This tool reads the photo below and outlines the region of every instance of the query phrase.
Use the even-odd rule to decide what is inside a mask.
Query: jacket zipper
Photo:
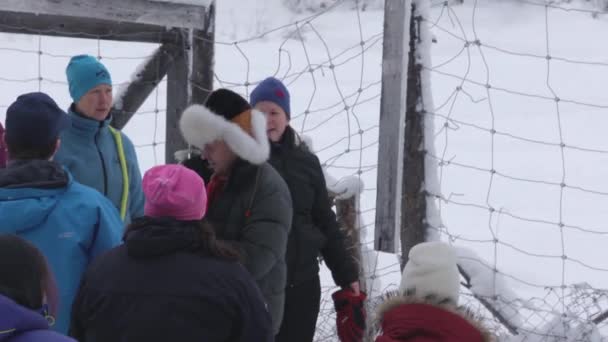
[[[300,256],[300,250],[298,242],[300,238],[298,229],[294,229],[294,219],[296,215],[292,215],[292,223],[290,231],[290,234],[294,234],[293,241],[294,241],[295,257],[293,261],[295,266],[299,260]],[[285,160],[285,155],[283,149],[281,148],[278,153],[283,175],[285,182],[287,183],[288,172]],[[295,271],[294,267],[290,267],[287,264],[287,274],[288,282],[287,286],[291,288],[295,287]]]
[[[104,191],[103,192],[104,196],[108,197],[107,180],[107,175],[105,162],[100,148],[99,145],[99,136],[101,132],[101,129],[103,125],[102,121],[98,130],[95,136],[95,143],[97,151],[101,161],[102,166],[103,178],[103,187]]]

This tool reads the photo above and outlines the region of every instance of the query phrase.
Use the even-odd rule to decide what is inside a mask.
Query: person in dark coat
[[[187,142],[203,151],[203,157],[213,172],[207,188],[209,197],[208,217],[220,239],[225,240],[240,251],[244,257],[244,265],[256,281],[264,296],[272,317],[274,333],[278,332],[283,315],[286,274],[285,256],[288,236],[292,218],[292,203],[288,187],[274,168],[266,162],[269,156],[270,147],[266,136],[266,122],[263,114],[252,109],[246,100],[236,93],[226,89],[220,89],[211,93],[204,106],[194,105],[185,110],[180,121],[180,129]],[[202,172],[202,178],[209,174]]]
[[[34,245],[15,235],[3,233],[0,237],[0,342],[75,342],[74,340],[49,329],[54,322],[53,315],[57,308],[57,291],[53,276],[48,267],[45,257]]]
[[[203,180],[194,172],[181,165],[165,165],[152,168],[144,175],[143,188],[146,200],[144,209],[145,217],[137,219],[128,227],[124,237],[124,244],[99,257],[90,267],[86,274],[73,306],[70,334],[81,342],[110,341],[136,341],[225,342],[230,341],[265,342],[272,341],[271,319],[262,296],[253,279],[238,261],[238,252],[217,240],[212,229],[206,221],[201,221],[206,212],[207,198]]]
[[[339,228],[335,214],[332,210],[322,169],[319,160],[299,138],[293,128],[289,126],[290,114],[290,96],[288,90],[281,81],[271,77],[264,80],[252,91],[250,99],[251,105],[266,114],[269,139],[271,143],[271,154],[270,163],[286,181],[292,195],[294,214],[287,249],[287,266],[288,270],[285,309],[282,326],[276,341],[309,342],[313,340],[321,297],[318,256],[322,256],[330,270],[336,284],[345,289],[350,289],[346,293],[355,297],[360,297],[358,266],[354,256],[349,252],[345,243],[345,236]]]

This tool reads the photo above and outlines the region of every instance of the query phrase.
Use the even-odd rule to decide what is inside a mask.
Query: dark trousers
[[[319,313],[320,307],[321,289],[319,276],[315,275],[314,277],[307,281],[292,287],[288,285],[285,298],[285,308],[282,322],[279,333],[275,338],[275,342],[312,342],[314,337],[317,319]]]

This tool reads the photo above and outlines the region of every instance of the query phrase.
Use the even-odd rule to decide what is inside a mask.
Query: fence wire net
[[[505,324],[498,324],[505,340],[530,341],[598,341],[606,339],[606,263],[598,257],[606,238],[603,215],[607,192],[602,177],[605,172],[606,143],[602,129],[608,103],[597,84],[608,75],[607,65],[596,43],[607,30],[603,9],[586,2],[554,2],[526,1],[496,4],[491,9],[488,2],[472,1],[456,6],[449,3],[438,3],[430,13],[422,15],[421,21],[432,30],[436,42],[432,48],[432,63],[422,62],[424,70],[431,74],[435,107],[424,111],[435,122],[434,153],[427,153],[427,162],[439,164],[438,177],[440,194],[428,187],[429,199],[437,202],[443,224],[433,228],[445,239],[458,246],[471,248],[484,259],[483,267],[493,275],[489,282],[495,288],[479,291],[498,312],[498,316],[483,314]],[[518,336],[509,339],[507,330]]]
[[[602,255],[607,238],[608,188],[603,176],[608,173],[608,143],[604,136],[608,104],[603,85],[608,76],[607,48],[601,47],[608,28],[602,6],[584,1],[525,1],[503,2],[481,1],[433,2],[430,11],[420,14],[421,25],[428,25],[433,36],[430,57],[420,61],[431,77],[434,108],[422,108],[435,125],[432,153],[427,153],[428,165],[438,164],[438,191],[428,186],[429,200],[437,203],[442,224],[433,228],[444,241],[473,250],[478,256],[472,259],[493,279],[463,286],[461,301],[504,341],[604,341],[608,335],[606,323],[608,263]],[[280,25],[269,19],[276,9],[252,9],[259,19],[246,21],[245,14],[219,7],[215,46],[215,87],[228,87],[246,96],[267,75],[283,79],[292,94],[292,127],[310,139],[328,174],[328,187],[348,189],[346,196],[359,193],[358,215],[366,284],[371,300],[398,286],[400,279],[399,257],[373,251],[377,170],[383,27],[382,6],[345,0],[306,4],[315,11],[292,14]],[[55,38],[42,35],[0,34],[0,89],[0,120],[9,104],[21,93],[42,90],[52,95],[63,108],[70,104],[65,69],[71,56],[86,53],[97,56],[109,67],[116,90],[130,81],[135,70],[151,56],[159,44],[127,43],[94,39]],[[136,146],[142,171],[164,162],[166,95],[166,79],[161,82],[124,129]],[[336,341],[335,316],[331,295],[336,288],[327,269],[322,269],[322,300],[315,341]]]

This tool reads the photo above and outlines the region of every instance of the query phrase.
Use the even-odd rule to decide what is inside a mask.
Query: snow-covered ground
[[[431,61],[424,62],[430,73],[434,109],[425,108],[435,118],[434,153],[429,157],[444,161],[438,171],[441,221],[440,237],[458,246],[472,249],[491,269],[499,270],[500,286],[510,289],[522,307],[538,306],[546,312],[519,317],[526,329],[546,330],[555,313],[569,312],[583,320],[606,309],[606,295],[582,311],[578,302],[572,304],[572,285],[585,282],[597,289],[608,289],[608,260],[603,254],[608,241],[608,182],[608,140],[606,136],[608,105],[605,83],[608,78],[608,48],[604,42],[608,31],[608,17],[600,15],[593,19],[588,2],[555,3],[573,10],[547,7],[531,1],[468,0],[461,4],[445,7],[437,3],[425,17],[437,42],[431,45]],[[360,198],[366,245],[373,248],[373,239],[382,46],[383,12],[376,7],[358,12],[350,1],[315,14],[304,11],[296,14],[283,6],[280,0],[218,1],[216,36],[216,86],[230,87],[247,96],[255,83],[272,74],[285,80],[292,94],[293,126],[313,140],[316,150],[333,178],[360,177],[365,187]],[[70,104],[64,71],[70,56],[83,53],[101,55],[117,85],[128,81],[135,67],[154,50],[155,45],[0,34],[0,120],[7,105],[20,93],[42,89],[66,107]],[[164,81],[124,130],[137,145],[142,170],[163,162],[165,91]],[[368,275],[375,294],[396,287],[401,276],[395,255],[371,253],[374,272]],[[319,326],[324,338],[330,336],[332,303],[324,301]],[[331,295],[331,275],[323,269],[324,294]]]

